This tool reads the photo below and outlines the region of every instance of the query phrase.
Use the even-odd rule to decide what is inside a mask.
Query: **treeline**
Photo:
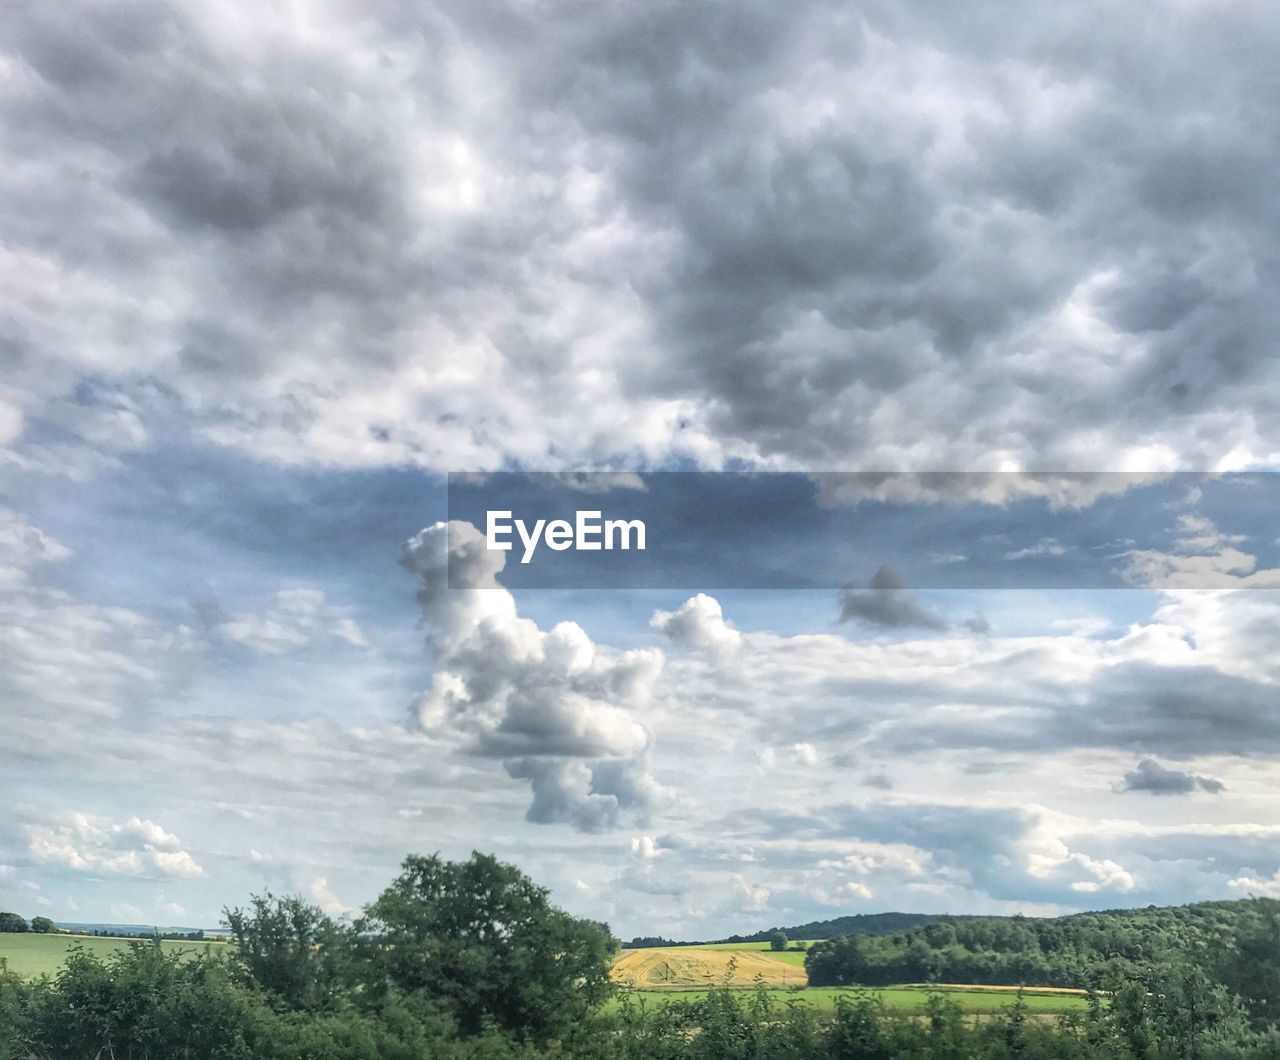
[[[884,935],[904,931],[920,925],[949,918],[941,915],[888,912],[872,914],[858,914],[782,928],[777,927],[747,935],[733,935],[718,942],[766,942],[779,932],[794,940],[824,940],[849,934]]]
[[[51,919],[43,916],[33,917],[29,923],[21,914],[6,911],[0,913],[0,933],[25,933],[29,931],[35,933],[57,933],[59,930]]]
[[[171,1058],[386,1060],[553,1057],[651,1060],[969,1058],[1071,1058],[1274,1057],[1280,1054],[1280,960],[1275,903],[1255,903],[1200,961],[1159,959],[1103,994],[1093,991],[1087,1011],[1049,1021],[1032,1017],[1021,999],[1002,1015],[973,1018],[942,994],[931,996],[925,1013],[889,1011],[872,997],[851,990],[832,1013],[819,1014],[800,1002],[780,1003],[776,995],[715,989],[695,1003],[656,1004],[638,994],[617,995],[607,976],[612,942],[606,926],[572,917],[549,904],[547,893],[513,868],[478,853],[465,863],[411,856],[391,885],[352,922],[336,921],[300,898],[263,895],[225,914],[236,945],[198,956],[166,953],[157,940],[136,943],[103,957],[75,948],[58,975],[25,982],[0,970],[0,1060],[79,1060],[86,1057],[144,1060]]]
[[[813,945],[804,961],[811,985],[879,985],[928,982],[1085,987],[1124,981],[1155,967],[1208,959],[1207,955],[1233,952],[1242,933],[1257,932],[1258,918],[1271,915],[1275,904],[1264,901],[1205,902],[1181,907],[1105,911],[1054,918],[999,917],[945,918],[906,931],[878,937],[849,934]]]
[[[138,930],[127,931],[108,928],[99,928],[63,931],[49,917],[35,916],[28,922],[22,915],[12,912],[0,912],[0,933],[79,934],[96,937],[135,939],[157,939],[183,941],[209,941],[203,928],[190,931],[170,931],[162,932],[156,929],[150,931]]]
[[[872,914],[858,914],[822,921],[816,921],[785,928],[776,927],[749,934],[734,934],[722,939],[708,940],[717,943],[743,943],[770,942],[777,934],[783,934],[790,940],[816,940],[833,938],[852,933],[872,935],[880,935],[903,931],[922,924],[949,918],[939,915],[889,912]],[[653,948],[698,945],[702,943],[677,941],[658,936],[637,936],[625,945],[629,948]]]

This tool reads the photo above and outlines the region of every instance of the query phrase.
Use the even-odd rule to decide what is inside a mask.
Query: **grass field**
[[[0,933],[0,958],[6,961],[9,969],[24,977],[32,977],[44,974],[55,974],[62,965],[68,950],[77,943],[96,955],[103,956],[128,946],[131,940],[126,939],[60,934]],[[165,940],[160,944],[168,952],[182,952],[199,953],[208,952],[210,947],[221,948],[225,943]]]
[[[1000,1013],[1016,1002],[1017,988],[989,988],[897,986],[862,990],[826,987],[769,991],[771,998],[781,1004],[799,1004],[824,1012],[834,1011],[838,997],[854,998],[866,996],[881,1002],[888,1008],[903,1011],[922,1011],[930,992],[938,992],[955,1001],[970,1015]],[[1040,1016],[1052,1016],[1073,1012],[1083,1012],[1087,1006],[1086,998],[1074,993],[1024,993],[1028,1013]],[[631,991],[632,999],[648,1007],[696,1002],[707,997],[708,990],[680,991]],[[609,1007],[616,1009],[621,1000],[614,998]],[[752,991],[742,990],[744,997]]]

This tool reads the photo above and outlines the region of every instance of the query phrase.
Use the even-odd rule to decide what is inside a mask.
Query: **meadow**
[[[781,1005],[797,1004],[820,1013],[834,1013],[839,998],[854,1000],[866,997],[880,1003],[888,1010],[904,1012],[923,1011],[930,995],[936,993],[956,1002],[968,1015],[998,1014],[1007,1011],[1016,1003],[1018,988],[972,988],[964,986],[933,986],[920,985],[864,989],[824,987],[766,990],[770,999]],[[1087,998],[1078,993],[1046,992],[1023,992],[1024,1002],[1029,1014],[1050,1016],[1087,1011]],[[627,991],[631,1002],[651,1009],[672,1004],[688,1004],[705,1000],[710,992],[707,988],[679,991]],[[623,1002],[618,995],[608,1002],[608,1010],[616,1011]],[[752,989],[734,990],[745,1002],[754,994]]]
[[[127,948],[132,940],[124,938],[64,934],[0,933],[0,960],[6,962],[8,969],[25,978],[57,973],[71,948],[77,944],[101,959],[117,951]],[[162,940],[161,947],[167,953],[206,953],[212,947],[222,950],[226,943],[204,941]]]

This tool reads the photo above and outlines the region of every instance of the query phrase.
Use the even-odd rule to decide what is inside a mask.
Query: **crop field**
[[[768,942],[748,942],[746,943],[714,943],[698,944],[677,948],[681,950],[727,952],[731,954],[756,953],[765,955],[770,958],[803,969],[806,952],[800,949],[790,949],[782,951],[773,951]]]
[[[798,1004],[823,1012],[834,1012],[838,998],[870,997],[890,1009],[902,1011],[923,1011],[930,993],[941,993],[958,1003],[968,1015],[998,1014],[1016,1003],[1017,989],[1013,987],[993,987],[977,988],[941,986],[933,987],[895,986],[891,987],[862,989],[830,987],[770,990],[771,999],[780,1004]],[[1087,999],[1077,993],[1044,992],[1024,992],[1025,1003],[1029,1014],[1046,1017],[1087,1010]],[[648,1007],[692,1003],[706,998],[708,990],[635,992],[631,998]],[[610,1004],[615,1009],[620,1002],[616,997]],[[743,996],[751,994],[751,990],[742,990]]]
[[[803,987],[808,981],[802,965],[776,958],[781,955],[751,950],[728,951],[686,947],[629,950],[612,966],[611,975],[615,982],[634,989],[676,991],[722,986],[749,988],[759,983],[771,988]]]
[[[833,1011],[838,997],[868,996],[896,1010],[922,1010],[930,994],[937,991],[958,1002],[968,1014],[998,1013],[1015,1003],[1018,988],[952,984],[934,986],[919,984],[863,989],[825,987],[808,989],[803,964],[803,951],[770,951],[766,942],[643,949],[625,951],[610,971],[615,982],[634,992],[632,997],[646,1005],[693,1002],[705,998],[710,988],[726,986],[746,994],[763,985],[776,1002],[801,1004],[822,1011]],[[1033,987],[1023,990],[1028,1012],[1045,1016],[1085,1010],[1088,1003],[1083,991]]]
[[[70,948],[77,944],[98,956],[103,957],[130,944],[130,939],[60,934],[13,933],[0,933],[0,959],[6,960],[8,969],[24,977],[54,974],[60,969]],[[225,943],[175,940],[163,940],[160,945],[168,952],[205,953],[212,947],[220,947]]]

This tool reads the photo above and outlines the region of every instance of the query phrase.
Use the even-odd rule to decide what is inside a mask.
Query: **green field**
[[[24,977],[32,977],[44,974],[55,974],[62,965],[68,950],[76,943],[100,958],[128,946],[132,940],[127,939],[60,934],[0,933],[0,959],[6,961],[9,969]],[[206,953],[212,948],[221,948],[225,943],[170,940],[163,940],[160,945],[168,952]]]
[[[850,999],[869,997],[882,1003],[889,1009],[904,1011],[921,1011],[931,993],[940,993],[960,1004],[967,1014],[999,1013],[1013,1005],[1017,995],[1017,988],[914,987],[916,986],[859,989],[827,987],[766,991],[772,1000],[781,1004],[797,1003],[824,1012],[834,1011],[837,999],[843,996]],[[1028,1012],[1039,1015],[1054,1015],[1086,1011],[1087,999],[1079,994],[1025,993],[1024,998]],[[689,990],[677,992],[630,991],[631,1000],[649,1007],[691,1003],[705,999],[709,990]],[[733,991],[745,1000],[753,991]],[[610,1008],[616,1008],[620,1002],[617,998],[610,1002]]]

